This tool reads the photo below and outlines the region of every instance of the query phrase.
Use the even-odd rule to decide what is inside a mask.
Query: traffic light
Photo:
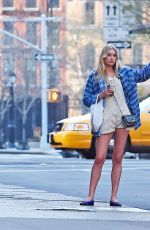
[[[48,92],[48,102],[60,102],[61,100],[61,93],[62,92],[58,91],[58,89],[49,89]]]

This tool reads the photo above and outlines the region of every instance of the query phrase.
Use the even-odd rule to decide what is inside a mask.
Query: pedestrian
[[[103,100],[104,111],[102,124],[97,132],[92,134],[96,137],[96,156],[92,168],[89,188],[89,192],[86,200],[81,202],[80,205],[90,206],[94,205],[94,197],[97,185],[99,180],[101,176],[102,168],[106,158],[109,142],[114,134],[114,147],[112,157],[112,165],[111,178],[112,188],[110,202],[109,201],[110,206],[122,206],[120,202],[118,202],[117,197],[117,193],[119,185],[121,175],[122,171],[122,161],[129,130],[131,128],[127,128],[123,125],[122,118],[122,114],[130,115],[134,115],[135,119],[135,124],[134,129],[137,129],[140,125],[140,113],[137,90],[137,83],[145,81],[150,78],[150,63],[146,65],[143,69],[135,69],[128,67],[119,65],[118,54],[116,47],[111,44],[107,44],[102,50],[100,55],[98,67],[90,73],[86,85],[83,97],[83,103],[88,107],[95,103],[98,96],[98,100]]]

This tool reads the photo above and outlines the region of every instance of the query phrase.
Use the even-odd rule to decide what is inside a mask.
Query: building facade
[[[64,59],[62,63],[61,49],[64,48],[65,40],[65,0],[28,0],[19,1],[15,0],[10,0],[6,1],[4,0],[0,0],[0,5],[1,13],[0,11],[1,18],[0,23],[0,27],[7,31],[23,38],[36,46],[41,47],[41,27],[40,22],[34,21],[34,18],[40,18],[42,14],[46,14],[48,17],[52,16],[57,17],[58,20],[47,22],[47,41],[48,39],[47,50],[49,52],[54,52],[57,57],[58,55],[58,61],[53,61],[53,63],[48,63],[48,88],[59,87],[61,86],[61,79],[65,78],[65,72]],[[31,51],[30,55],[37,52],[31,48],[26,46],[22,43],[16,41],[12,38],[8,36],[1,34],[2,41],[1,48],[3,51],[8,49],[10,52],[10,46],[12,52],[15,52],[21,53],[19,49],[21,49],[25,52]],[[33,83],[37,81],[40,82],[39,75],[39,67],[34,63],[27,57],[25,62],[27,66],[27,71],[31,70],[30,71],[33,78]],[[10,58],[11,65],[8,63],[9,68],[12,64],[12,69],[15,69],[16,75],[20,76],[22,72],[22,69],[18,70],[15,66],[19,66],[20,57],[14,64],[12,58]],[[29,17],[32,20],[28,21]],[[15,54],[13,53],[13,58]]]
[[[135,26],[139,23],[136,17],[137,8],[136,0],[129,1],[117,0],[49,0],[0,0],[0,28],[23,38],[36,46],[41,47],[41,22],[34,21],[36,18],[40,18],[43,13],[50,17],[56,17],[58,20],[51,21],[47,22],[47,53],[54,53],[58,59],[48,63],[47,86],[50,89],[56,88],[60,91],[62,95],[68,95],[69,99],[69,116],[79,115],[88,112],[82,103],[82,97],[87,77],[90,71],[98,65],[98,60],[100,51],[107,42],[105,35],[106,26],[112,23],[111,27],[113,34],[120,29],[120,23],[125,26],[124,29],[127,35],[129,29],[128,20],[133,21]],[[30,47],[10,37],[0,33],[1,44],[0,45],[0,69],[4,84],[6,83],[6,79],[15,72],[16,78],[16,84],[15,89],[18,96],[23,92],[33,95],[39,93],[41,85],[41,63],[34,60],[34,57],[37,51]],[[132,36],[125,39],[132,41],[132,49],[121,49],[121,56],[123,64],[145,64],[149,59],[149,40],[145,41],[141,40],[138,35]],[[140,14],[143,18],[142,24],[146,24],[149,22],[145,19],[149,14],[149,9],[148,5],[142,4]],[[122,15],[122,18],[118,18],[118,15]],[[128,5],[130,1],[133,5]],[[109,36],[111,41],[113,36]],[[24,84],[27,87],[23,88]],[[120,10],[118,14],[118,9]]]
[[[98,63],[99,54],[103,46],[109,41],[115,42],[115,46],[120,43],[125,44],[123,48],[118,48],[121,62],[126,65],[137,64],[137,65],[146,64],[150,60],[149,48],[150,44],[149,41],[149,37],[144,36],[143,38],[137,34],[133,36],[129,34],[129,31],[135,28],[139,25],[149,23],[149,17],[150,1],[143,1],[141,5],[138,4],[138,0],[125,1],[121,0],[68,0],[66,12],[67,42],[67,49],[68,53],[67,57],[66,80],[67,89],[69,93],[69,116],[79,115],[88,111],[82,104],[82,96],[88,74],[92,69],[97,67]],[[128,40],[132,47],[126,47]]]
[[[6,96],[10,100],[10,88],[8,84],[13,75],[15,78],[14,91],[13,93],[17,111],[19,111],[22,124],[25,123],[32,107],[37,107],[33,104],[41,97],[41,62],[35,61],[35,56],[39,51],[21,41],[15,39],[10,36],[12,34],[19,38],[23,39],[28,42],[33,46],[41,48],[41,15],[44,14],[48,17],[52,17],[52,20],[47,21],[47,46],[46,48],[48,53],[53,53],[56,58],[54,61],[47,62],[48,71],[47,72],[47,89],[57,88],[61,92],[61,82],[64,81],[66,73],[65,60],[65,55],[62,57],[61,48],[65,49],[65,9],[66,11],[65,0],[22,0],[21,1],[15,0],[0,0],[0,29],[1,29],[11,34],[7,34],[1,31],[0,36],[1,41],[0,48],[0,90],[1,102],[5,100]],[[67,111],[65,113],[59,109],[59,116],[50,113],[49,128],[54,128],[55,122],[63,117],[62,113],[67,115]],[[37,126],[37,122],[40,126],[39,118],[34,110],[34,112],[30,118],[32,118],[32,127],[33,133]],[[54,108],[59,107],[58,106],[51,106]],[[63,91],[62,93],[62,101],[63,99]],[[12,126],[12,124],[8,124],[8,126]],[[6,115],[9,108],[7,108]],[[51,111],[50,107],[49,111]]]
[[[69,116],[79,115],[87,112],[86,108],[82,105],[82,97],[87,77],[90,71],[98,65],[98,59],[99,53],[104,44],[104,41],[102,36],[103,24],[103,1],[88,1],[74,0],[72,1],[68,1],[67,6],[66,12],[67,42],[67,53],[68,51],[67,60],[66,79],[66,83],[68,87],[70,101],[69,99]]]

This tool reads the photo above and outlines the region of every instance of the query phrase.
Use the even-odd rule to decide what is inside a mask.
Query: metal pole
[[[41,23],[41,45],[42,47],[40,48],[32,44],[18,36],[12,34],[4,30],[0,29],[0,33],[2,33],[14,38],[34,49],[35,49],[42,53],[47,53],[47,30],[46,21],[56,21],[60,22],[62,19],[62,17],[45,17],[47,16],[43,14],[39,19],[39,17],[35,18],[36,17],[28,18],[22,18],[12,17],[8,18],[6,17],[0,18],[0,21],[24,21],[25,22],[30,21],[40,21]],[[41,141],[40,145],[41,151],[49,148],[49,144],[47,144],[47,136],[48,128],[47,130],[48,125],[47,116],[47,62],[42,61],[42,134]]]
[[[48,111],[47,106],[47,62],[43,61],[42,62],[41,66],[42,76],[42,135],[40,145],[41,152],[49,148],[49,145],[47,143],[48,123],[47,125],[48,121],[47,112]],[[44,13],[41,17],[41,45],[42,51],[43,53],[47,53],[47,31],[46,16]]]
[[[43,52],[41,51],[43,50],[38,47],[30,43],[24,39],[20,37],[10,33],[10,32],[0,29],[0,32],[4,34],[9,36],[10,37],[14,38],[14,39],[19,41],[34,49],[38,50],[39,52]]]

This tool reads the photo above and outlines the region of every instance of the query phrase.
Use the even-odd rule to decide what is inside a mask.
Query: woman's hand
[[[98,98],[101,99],[107,97],[113,96],[114,95],[114,91],[109,87],[107,87],[107,89],[103,91],[100,93],[99,92]]]

